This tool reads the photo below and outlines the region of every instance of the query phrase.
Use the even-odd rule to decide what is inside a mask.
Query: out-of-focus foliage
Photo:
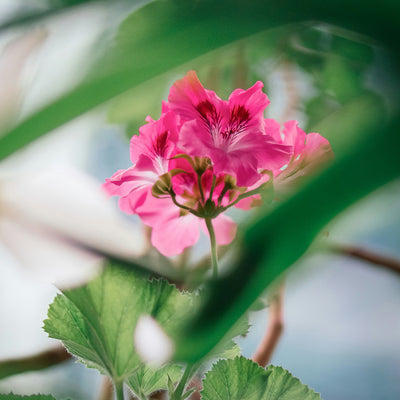
[[[96,65],[95,72],[90,78],[58,100],[29,118],[0,139],[0,157],[4,157],[29,142],[86,111],[123,92],[148,80],[215,49],[261,31],[285,24],[312,20],[336,23],[347,28],[361,29],[363,33],[377,34],[381,38],[393,44],[392,14],[396,14],[396,5],[387,0],[387,12],[382,9],[372,11],[366,6],[360,8],[356,2],[346,3],[346,14],[338,16],[336,12],[341,6],[340,2],[327,5],[321,10],[317,1],[309,1],[299,9],[295,3],[282,4],[276,1],[265,2],[256,0],[251,9],[243,5],[241,1],[230,2],[226,0],[215,4],[207,1],[179,3],[171,2],[156,2],[148,4],[134,12],[123,22],[116,40],[116,46],[105,53],[104,59]],[[356,21],[348,17],[356,14],[360,17]],[[373,28],[380,24],[386,28],[379,30]],[[296,8],[296,14],[291,11]]]
[[[176,339],[180,346],[177,355],[178,359],[196,360],[204,356],[222,336],[228,328],[256,299],[269,284],[303,255],[321,229],[343,209],[379,186],[397,177],[399,173],[397,149],[399,141],[396,131],[397,118],[391,125],[381,127],[381,134],[391,143],[396,143],[395,147],[389,147],[378,137],[369,131],[368,139],[356,147],[349,146],[348,153],[337,160],[335,164],[272,212],[259,213],[245,232],[241,250],[237,257],[236,268],[225,278],[210,284],[206,303],[187,330]],[[385,164],[381,163],[381,154],[385,154]],[[379,163],[381,168],[375,168]],[[290,242],[290,251],[287,250]]]
[[[135,393],[141,398],[145,398],[155,391],[168,389],[168,380],[174,383],[178,381],[181,375],[181,367],[174,364],[168,364],[159,369],[155,369],[148,366],[143,365],[138,368],[133,375],[129,376],[127,380],[127,384],[132,390]]]
[[[0,400],[46,400],[55,400],[54,397],[53,397],[49,395],[41,395],[23,396],[11,394],[6,394],[8,395],[0,395]]]

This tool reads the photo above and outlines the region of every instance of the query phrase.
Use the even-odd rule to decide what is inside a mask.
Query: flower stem
[[[124,400],[124,394],[123,385],[123,381],[115,381],[114,384],[115,386],[116,400]]]
[[[189,379],[192,374],[193,366],[192,364],[188,364],[186,368],[180,381],[171,397],[171,400],[181,400],[182,395],[187,384],[188,379]]]
[[[191,213],[196,216],[201,217],[199,213],[198,213],[194,210],[191,208],[181,204],[176,200],[176,197],[174,193],[171,193],[170,195],[173,202],[176,206],[185,210]]]
[[[203,204],[205,203],[205,198],[202,186],[201,178],[202,174],[198,173],[197,174],[198,180],[198,184],[201,197]]]
[[[216,175],[213,174],[212,183],[209,196],[209,199],[212,200],[213,193],[215,188],[216,180]]]
[[[218,274],[218,264],[217,247],[215,233],[212,223],[212,219],[210,218],[205,218],[205,222],[209,233],[210,238],[211,250],[212,265],[213,271],[213,278],[217,280]]]

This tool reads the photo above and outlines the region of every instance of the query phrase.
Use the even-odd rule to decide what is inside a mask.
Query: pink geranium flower
[[[103,187],[110,195],[116,195],[120,196],[119,205],[122,211],[131,214],[136,213],[136,209],[145,202],[146,197],[150,194],[152,187],[162,174],[167,173],[170,159],[176,151],[176,145],[178,138],[178,122],[174,114],[170,111],[166,110],[157,121],[149,120],[150,122],[139,129],[140,136],[132,136],[130,149],[131,159],[133,166],[125,170],[118,170],[111,178],[107,179]]]
[[[274,119],[267,119],[265,122],[274,139],[281,143],[286,144],[292,147],[292,152],[288,164],[274,171],[275,178],[274,183],[275,188],[281,193],[286,193],[290,191],[300,183],[304,177],[311,175],[314,171],[320,169],[322,165],[335,158],[332,149],[328,140],[317,133],[312,133],[306,134],[298,125],[298,121],[293,120],[284,123],[283,128]]]
[[[259,81],[247,90],[235,89],[227,101],[221,100],[214,92],[203,88],[193,70],[171,87],[168,103],[163,103],[161,118],[155,121],[148,116],[146,124],[139,129],[139,136],[132,137],[130,150],[132,166],[113,175],[103,186],[109,194],[120,196],[119,205],[124,212],[137,214],[145,224],[152,228],[151,242],[162,254],[169,256],[180,254],[186,248],[196,243],[202,230],[210,236],[214,256],[217,243],[221,245],[230,243],[235,237],[237,227],[232,219],[224,215],[225,210],[233,206],[248,210],[261,202],[260,194],[265,187],[278,188],[295,176],[301,175],[328,157],[331,151],[328,141],[317,134],[306,135],[293,120],[285,124],[283,130],[275,120],[264,120],[263,111],[270,102],[262,90],[263,84]]]
[[[197,175],[192,166],[186,159],[179,158],[171,160],[170,169],[185,171],[176,175],[171,178],[175,204],[170,196],[163,198],[149,197],[136,211],[144,223],[152,228],[151,242],[164,256],[170,256],[181,253],[184,249],[193,245],[198,241],[201,231],[208,234],[203,218],[190,212],[186,209],[178,207],[176,203],[200,212],[203,208],[203,215],[207,213],[213,213],[218,205],[225,206],[233,199],[233,193],[229,190],[224,193],[225,181],[223,175],[216,177],[213,186],[213,173],[212,168],[208,168],[202,175],[200,180],[201,192]],[[213,219],[216,238],[218,245],[228,245],[236,236],[237,225],[230,217],[220,214]],[[213,201],[208,203],[210,210],[204,210],[207,206],[202,200],[202,196]]]
[[[259,81],[248,90],[236,89],[230,96],[228,101],[221,100],[214,92],[204,89],[197,77],[195,72],[191,71],[182,79],[176,82],[172,87],[168,98],[171,109],[179,115],[183,124],[180,134],[179,145],[186,153],[195,156],[209,157],[212,162],[216,173],[227,173],[237,178],[237,186],[249,186],[253,184],[260,178],[259,169],[276,169],[285,164],[289,158],[289,148],[275,141],[265,133],[263,112],[269,103],[268,97],[262,92],[263,83]]]

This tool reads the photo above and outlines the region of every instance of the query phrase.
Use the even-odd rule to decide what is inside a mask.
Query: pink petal
[[[199,238],[199,219],[191,214],[189,214],[184,216],[168,220],[153,227],[151,239],[153,245],[164,255],[168,257],[182,253],[184,249],[195,244]]]
[[[172,219],[178,218],[180,210],[177,206],[173,204],[172,200],[169,198],[155,198],[149,193],[146,198],[142,205],[136,209],[136,212],[144,223],[149,226],[154,227],[159,224],[163,223]]]
[[[243,107],[247,110],[250,115],[250,119],[256,119],[259,124],[263,119],[263,112],[270,102],[266,94],[262,92],[263,84],[261,81],[258,81],[250,88],[246,90],[241,89],[237,89],[233,91],[229,97],[229,102],[230,110],[232,110],[236,107]]]
[[[270,118],[264,120],[265,130],[265,134],[266,134],[271,137],[278,143],[283,143],[283,136],[281,133],[281,129],[280,124],[275,120]]]
[[[321,160],[325,159],[327,160],[333,158],[333,152],[330,144],[328,140],[317,133],[309,133],[306,138],[305,155],[306,153],[307,157],[313,155],[313,157]]]
[[[212,137],[207,129],[197,120],[193,120],[185,123],[183,125],[180,132],[180,138],[178,143],[178,147],[183,150],[187,154],[195,156],[210,157],[210,150],[215,148],[214,143],[213,145]]]
[[[134,165],[138,160],[141,154],[145,154],[154,160],[158,158],[163,159],[168,159],[175,149],[178,138],[177,123],[177,119],[173,112],[169,111],[161,115],[160,119],[156,121],[151,121],[147,124],[139,128],[139,136],[133,136],[131,140],[130,147],[131,160]]]
[[[217,218],[213,219],[212,222],[216,238],[217,244],[222,245],[226,245],[232,242],[236,235],[237,229],[237,224],[229,217],[221,213]],[[204,219],[201,222],[201,227],[204,233],[208,236],[209,235]]]
[[[251,209],[259,204],[261,200],[261,195],[257,194],[243,199],[236,204],[235,207],[246,211]]]
[[[296,156],[302,152],[305,146],[306,137],[306,133],[302,129],[298,127],[298,121],[294,120],[283,123],[285,124],[282,133],[284,137],[283,143],[294,147],[293,148],[294,156]]]
[[[270,170],[272,170],[283,167],[289,160],[292,154],[292,148],[293,147],[281,144],[275,142],[272,138],[265,135],[264,137],[265,142],[263,150],[260,155],[258,152],[259,168]]]
[[[120,210],[129,214],[135,214],[138,207],[140,207],[144,202],[147,196],[151,191],[151,187],[145,187],[138,189],[119,199],[118,203]]]
[[[175,113],[179,115],[183,122],[201,118],[201,114],[198,110],[199,103],[206,106],[210,109],[219,110],[220,107],[223,107],[223,101],[212,91],[204,89],[197,76],[194,71],[189,71],[185,77],[175,82],[175,84],[171,87],[168,99],[170,107]]]

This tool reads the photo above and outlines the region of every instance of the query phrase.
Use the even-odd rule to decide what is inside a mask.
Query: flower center
[[[248,110],[243,105],[235,105],[230,111],[228,122],[223,124],[221,114],[216,109],[216,108],[210,101],[206,100],[198,104],[196,108],[200,115],[202,120],[205,124],[211,135],[215,146],[222,149],[227,150],[228,146],[234,143],[246,128],[250,117]]]

